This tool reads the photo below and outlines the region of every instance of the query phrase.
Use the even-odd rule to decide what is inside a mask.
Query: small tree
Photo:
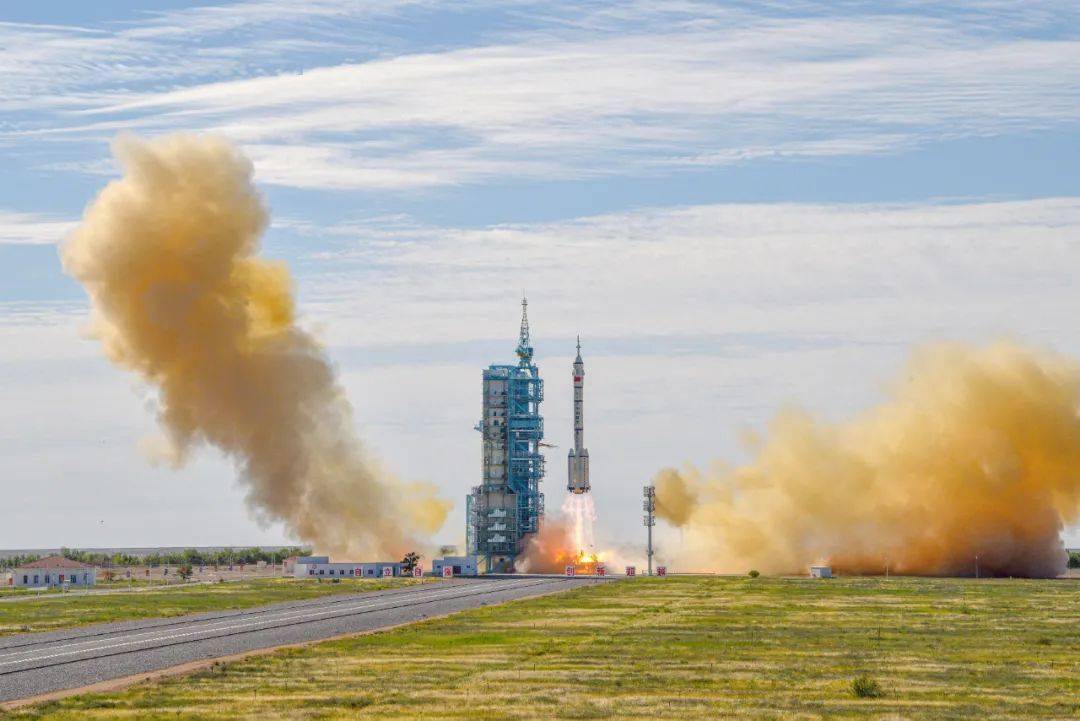
[[[411,574],[420,561],[421,557],[416,551],[411,551],[406,554],[402,561],[403,573],[406,574]]]

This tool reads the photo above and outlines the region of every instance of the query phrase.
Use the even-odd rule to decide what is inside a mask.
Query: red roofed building
[[[96,581],[96,570],[94,566],[56,555],[40,559],[15,568],[10,574],[7,580],[8,586],[17,587],[39,588],[69,584],[71,586],[92,586]]]

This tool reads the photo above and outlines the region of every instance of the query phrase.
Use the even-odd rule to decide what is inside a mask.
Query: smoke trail
[[[159,390],[159,417],[176,464],[202,441],[215,445],[235,460],[251,508],[261,522],[282,521],[294,535],[325,553],[399,556],[441,526],[449,507],[426,485],[400,483],[378,465],[354,434],[351,407],[317,341],[295,325],[291,282],[285,266],[255,256],[268,218],[253,182],[251,163],[223,139],[175,134],[148,143],[128,136],[117,139],[113,150],[124,168],[123,178],[109,184],[89,207],[61,253],[65,269],[86,287],[93,304],[95,330],[112,362],[137,373]]]
[[[887,565],[895,573],[938,575],[972,575],[977,561],[982,574],[1052,578],[1064,570],[1066,557],[1059,535],[1064,525],[1080,520],[1080,364],[1060,356],[1031,352],[1009,343],[978,349],[950,344],[917,351],[887,402],[851,422],[837,425],[816,422],[798,409],[781,413],[772,423],[769,439],[754,450],[754,462],[735,469],[665,469],[656,476],[658,516],[685,529],[690,566],[740,572],[752,567],[769,572],[804,572],[808,563],[827,562],[844,572],[881,573]]]

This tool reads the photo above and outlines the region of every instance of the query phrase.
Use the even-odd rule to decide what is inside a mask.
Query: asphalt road
[[[0,639],[0,701],[10,701],[172,667],[177,665],[270,647],[319,640],[343,634],[369,631],[481,606],[603,582],[594,578],[534,577],[502,577],[444,581],[385,591],[333,596],[314,600],[271,605],[257,608],[162,619],[103,624],[49,633],[15,635]]]

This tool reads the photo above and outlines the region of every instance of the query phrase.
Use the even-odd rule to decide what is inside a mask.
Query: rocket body
[[[573,367],[574,447],[568,452],[568,481],[567,490],[574,494],[588,493],[591,489],[589,479],[589,456],[588,451],[584,446],[583,399],[584,366],[580,351],[580,338],[577,347],[577,354]]]

